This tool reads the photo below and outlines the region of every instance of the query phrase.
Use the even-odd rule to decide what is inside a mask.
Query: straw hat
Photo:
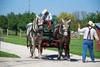
[[[88,22],[89,25],[94,27],[96,25],[91,21]]]
[[[45,8],[42,12],[42,14],[44,14],[49,11],[46,9]]]

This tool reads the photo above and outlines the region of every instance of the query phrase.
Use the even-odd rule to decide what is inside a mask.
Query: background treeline
[[[21,13],[17,14],[14,14],[16,13],[12,12],[6,15],[0,15],[0,29],[3,29],[3,32],[7,32],[7,29],[14,31],[15,31],[15,35],[18,35],[18,33],[20,30],[25,31],[26,31],[26,24],[32,21],[31,20],[31,19],[35,19],[36,17],[36,13],[32,12],[33,13],[27,13],[19,14]],[[83,11],[81,12],[75,12],[71,13],[63,12],[61,13],[57,16],[53,15],[56,20],[57,18],[57,21],[60,21],[58,20],[62,18],[65,19],[72,19],[71,27],[71,31],[72,30],[76,31],[77,29],[77,24],[80,23],[82,28],[84,26],[85,26],[89,20],[91,20],[95,23],[96,23],[100,22],[100,12],[97,12],[99,11],[92,13],[88,13]]]
[[[26,29],[26,24],[30,22],[32,20],[30,19],[35,19],[36,16],[35,13],[28,13],[18,14],[14,14],[12,11],[11,13],[5,16],[3,15],[0,16],[0,29],[1,27],[4,31],[2,32],[7,32],[7,29],[14,31],[15,31],[15,35],[18,35],[18,32],[21,30],[25,31]]]

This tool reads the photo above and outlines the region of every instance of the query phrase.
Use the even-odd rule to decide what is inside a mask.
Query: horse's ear
[[[64,23],[65,22],[63,18],[60,20]]]
[[[38,20],[38,18],[37,16],[35,20]]]
[[[70,24],[71,23],[71,19],[70,19],[65,23]]]

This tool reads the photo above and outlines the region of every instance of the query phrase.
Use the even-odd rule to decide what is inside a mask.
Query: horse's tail
[[[28,48],[29,44],[27,43],[29,43],[28,39],[29,41],[27,34],[26,37],[26,42]]]
[[[31,46],[30,45],[30,36],[31,30],[29,30],[28,32],[27,30],[26,39],[27,47]]]

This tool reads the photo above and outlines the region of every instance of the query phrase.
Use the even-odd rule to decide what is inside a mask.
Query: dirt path
[[[45,50],[43,52],[43,58],[41,59],[35,59],[29,58],[30,55],[29,50],[26,46],[14,45],[14,44],[2,42],[1,45],[1,49],[0,50],[3,51],[4,51],[15,54],[21,57],[22,58],[4,58],[6,57],[2,58],[0,56],[0,67],[53,67],[51,66],[56,67],[100,67],[100,59],[96,59],[96,62],[94,63],[90,62],[90,58],[87,58],[87,62],[86,63],[82,63],[81,60],[81,56],[71,54],[71,61],[63,60],[59,60],[61,61],[57,60],[57,54],[59,54],[55,51]],[[37,52],[37,50],[35,51]],[[37,53],[35,54],[37,55]]]

